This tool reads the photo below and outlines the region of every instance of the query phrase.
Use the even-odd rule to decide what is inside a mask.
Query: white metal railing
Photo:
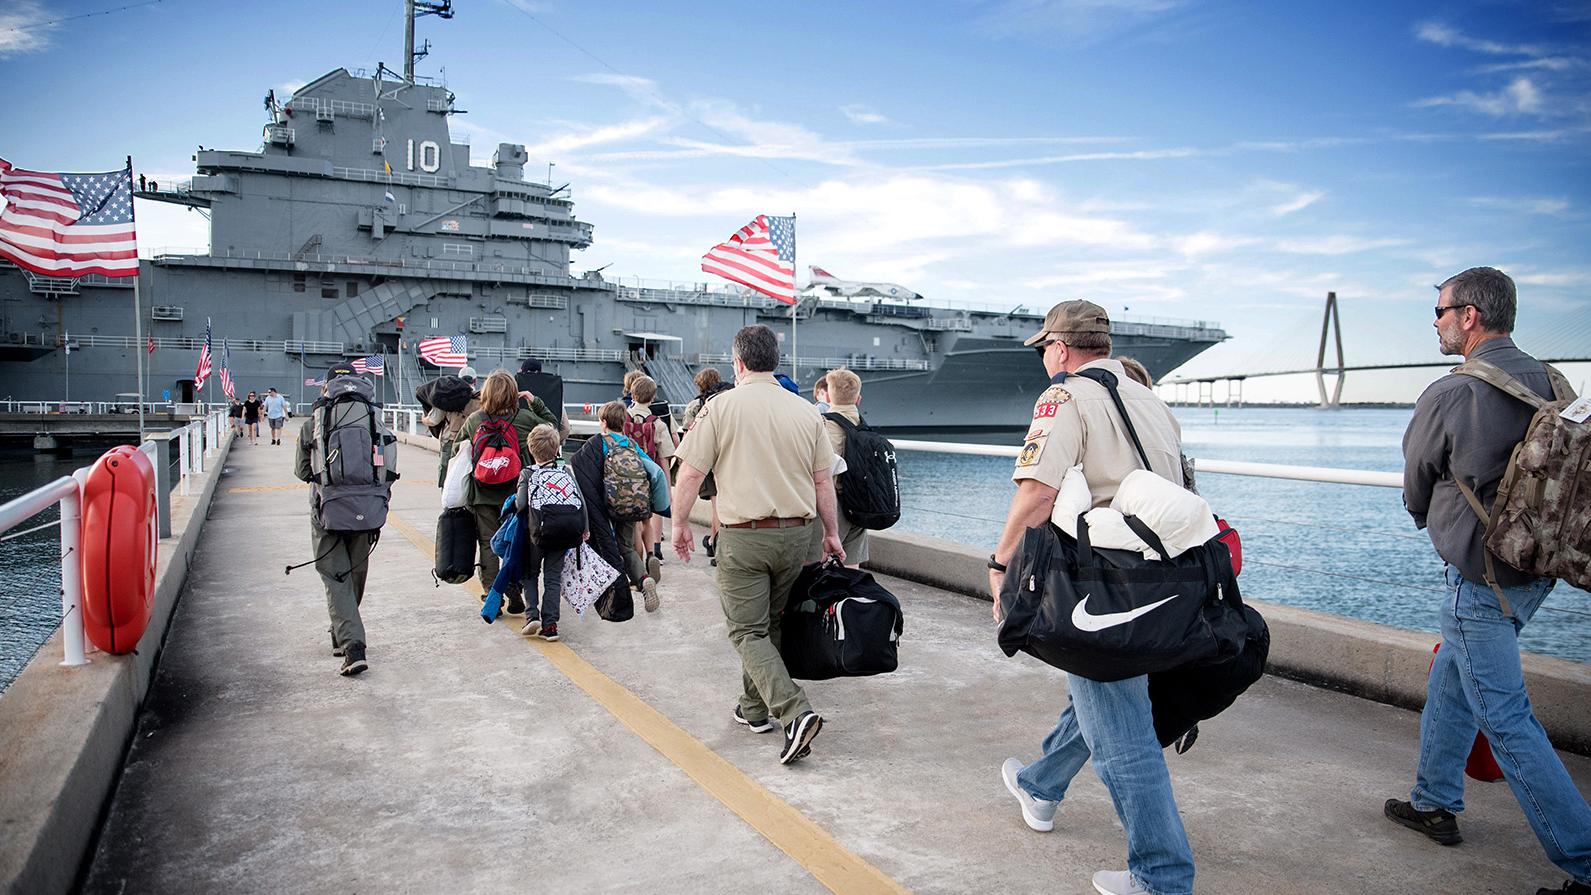
[[[819,357],[802,355],[799,359],[801,365],[810,368],[864,370],[868,371],[885,370],[924,371],[931,369],[930,361],[923,359],[884,358],[869,356],[837,357]],[[730,354],[698,353],[692,356],[692,362],[698,365],[727,364],[733,362]],[[786,354],[780,361],[780,367],[793,367],[794,360]]]
[[[89,664],[83,626],[81,565],[77,559],[80,543],[83,487],[92,466],[86,466],[0,505],[0,534],[8,531],[59,503],[60,520],[33,529],[59,525],[63,643],[63,668]],[[167,484],[170,440],[178,441],[181,494],[188,495],[190,479],[204,473],[205,458],[216,456],[224,439],[230,435],[231,429],[226,426],[226,412],[217,409],[176,430],[149,435],[138,447],[150,458],[156,474],[156,525],[159,538],[170,537],[170,490]]]
[[[145,337],[142,341],[134,336],[119,336],[71,334],[70,339],[74,350],[82,348],[146,348],[151,341],[157,349],[198,350],[203,344],[203,339],[195,336],[167,337]],[[344,343],[327,341],[230,339],[221,340],[228,348],[239,351],[297,354],[301,352],[325,354],[345,354]],[[47,347],[60,347],[67,340],[61,333],[16,333],[17,339],[0,344]]]
[[[546,272],[546,267],[488,261],[479,262],[447,261],[424,259],[289,253],[229,249],[214,251],[197,247],[162,247],[150,250],[149,257],[154,264],[229,266],[228,262],[260,261],[283,265],[296,265],[303,263],[334,265],[358,268],[359,272],[379,273],[378,268],[393,268],[405,271],[438,271],[448,273],[480,273],[521,277],[534,284],[569,288],[608,289],[610,284]]]
[[[1193,458],[1195,472],[1382,487],[1403,488],[1403,479],[1400,473],[1337,468],[1287,465]],[[995,445],[909,440],[891,440],[896,449],[901,450],[1015,458],[1019,455],[1020,445]]]
[[[39,414],[105,414],[134,415],[139,411],[139,401],[57,401],[0,399],[0,413]],[[160,413],[172,406],[169,402],[142,402],[145,412],[151,414]]]

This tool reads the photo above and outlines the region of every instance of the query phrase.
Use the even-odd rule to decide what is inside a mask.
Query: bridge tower
[[[1335,409],[1339,407],[1346,373],[1345,367],[1339,309],[1334,291],[1327,294],[1324,316],[1315,372],[1320,401],[1319,409]],[[1325,361],[1329,334],[1335,332],[1336,365],[1334,369],[1325,367]],[[1333,391],[1329,399],[1326,392],[1325,377],[1326,372],[1335,372],[1336,378]]]

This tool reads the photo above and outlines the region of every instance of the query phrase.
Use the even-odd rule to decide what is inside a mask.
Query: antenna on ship
[[[415,79],[414,67],[417,60],[429,54],[430,41],[426,39],[417,51],[415,45],[415,23],[417,18],[426,15],[434,15],[444,19],[452,19],[454,12],[450,0],[441,0],[434,2],[427,0],[405,0],[405,15],[406,23],[404,65],[404,78],[412,84]]]

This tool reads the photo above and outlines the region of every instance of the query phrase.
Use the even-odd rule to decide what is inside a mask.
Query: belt
[[[778,529],[805,526],[810,520],[804,517],[768,517],[766,518],[738,523],[725,523],[721,527],[735,529]]]

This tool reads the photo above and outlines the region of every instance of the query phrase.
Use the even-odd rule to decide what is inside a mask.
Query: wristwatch
[[[987,562],[987,567],[992,570],[1002,573],[1006,573],[1008,566],[997,561],[995,554],[991,553]]]

